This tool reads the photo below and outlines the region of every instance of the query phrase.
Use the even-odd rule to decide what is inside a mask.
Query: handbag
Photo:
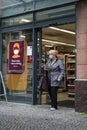
[[[48,90],[48,86],[47,77],[45,76],[41,76],[38,83],[38,89],[41,91],[47,91]]]

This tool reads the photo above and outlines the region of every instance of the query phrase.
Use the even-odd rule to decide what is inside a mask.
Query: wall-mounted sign
[[[10,74],[15,73],[23,73],[24,67],[24,41],[20,40],[16,41],[11,41],[9,44],[9,50],[8,65],[8,73],[12,73]]]
[[[32,54],[32,46],[27,46],[27,56],[31,56]]]
[[[27,50],[28,62],[31,63],[32,63],[33,58],[32,55],[32,46],[27,46]]]

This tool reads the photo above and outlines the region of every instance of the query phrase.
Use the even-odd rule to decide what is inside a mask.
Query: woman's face
[[[50,53],[49,56],[50,59],[54,59],[56,57],[54,53]]]

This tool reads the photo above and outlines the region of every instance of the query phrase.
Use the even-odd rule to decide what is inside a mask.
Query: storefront
[[[31,1],[28,8],[28,4],[25,2],[21,4],[27,4],[24,6],[20,4],[20,6],[16,5],[14,8],[14,12],[13,10],[11,14],[12,7],[11,9],[10,7],[3,11],[3,14],[1,20],[1,31],[0,36],[2,43],[1,45],[0,43],[0,66],[3,76],[6,87],[7,95],[9,101],[18,102],[28,103],[33,104],[40,104],[42,95],[41,94],[38,90],[37,87],[38,82],[38,78],[42,73],[42,69],[43,63],[42,58],[46,56],[47,58],[47,52],[50,48],[54,48],[58,50],[59,54],[63,56],[64,57],[64,61],[70,56],[70,60],[74,60],[75,62],[72,63],[71,67],[74,67],[72,72],[68,72],[68,68],[65,74],[64,82],[63,86],[66,90],[68,85],[68,90],[69,90],[68,94],[73,94],[76,96],[74,82],[76,78],[77,80],[78,74],[78,69],[76,63],[76,60],[78,64],[78,62],[76,59],[78,49],[76,53],[78,39],[76,37],[76,30],[77,25],[78,11],[77,14],[77,18],[76,15],[76,9],[79,8],[77,0],[73,0],[71,1],[67,0],[66,2],[62,1],[55,1],[55,5],[51,0],[51,2],[47,2],[45,1],[42,3],[39,1]],[[66,73],[67,73],[73,75],[73,80],[72,78],[70,82],[70,78],[66,76]],[[77,99],[78,101],[78,97],[76,97],[75,104],[77,105],[78,104]],[[72,34],[65,32],[64,34],[64,30],[72,32]],[[76,107],[76,110],[80,112],[81,108],[79,108],[80,110]],[[70,67],[70,65],[65,64],[65,66]],[[43,8],[41,8],[41,4],[43,4]],[[16,57],[19,53],[20,57]],[[20,10],[17,9],[17,6],[20,8]],[[16,9],[18,10],[18,15],[16,10]],[[71,89],[74,87],[74,90]],[[77,85],[77,81],[76,79],[76,83]],[[70,85],[71,83],[71,87],[69,87]],[[80,1],[79,4],[80,6]],[[7,11],[8,13],[5,12]],[[60,29],[62,30],[57,30]],[[43,54],[45,53],[46,55]],[[2,88],[1,91],[2,93]],[[77,89],[76,92],[77,94]]]

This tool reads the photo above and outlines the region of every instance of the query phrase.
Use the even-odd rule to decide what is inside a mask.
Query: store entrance
[[[42,28],[42,64],[41,66],[43,71],[43,69],[44,65],[48,59],[48,51],[51,49],[56,49],[58,52],[58,57],[63,61],[65,69],[64,78],[60,88],[58,92],[58,104],[61,106],[70,107],[74,107],[74,95],[75,97],[74,88],[75,72],[75,65],[76,61],[75,58],[76,54],[75,41],[75,23],[68,23],[70,24],[59,25]],[[47,93],[43,92],[42,95],[42,104],[45,103],[49,104],[48,103],[50,102],[49,97]]]

